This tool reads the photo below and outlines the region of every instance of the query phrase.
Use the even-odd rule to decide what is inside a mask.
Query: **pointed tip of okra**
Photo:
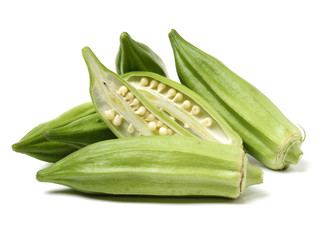
[[[47,173],[48,171],[49,166],[48,168],[43,169],[37,172],[36,177],[37,180],[41,182],[45,182],[49,181],[49,178]]]
[[[19,150],[18,143],[16,143],[11,146],[13,151],[18,152],[19,152]]]
[[[121,32],[120,39],[131,38],[129,34],[127,32],[123,32],[122,34]]]
[[[92,83],[93,82],[93,76],[100,74],[104,71],[108,71],[108,69],[101,63],[97,57],[89,47],[84,47],[82,50],[82,54],[88,68],[89,73],[91,77],[90,79]]]
[[[27,144],[24,142],[18,142],[16,143],[11,146],[13,151],[21,153],[28,153],[28,142]]]
[[[172,39],[176,37],[178,38],[182,38],[181,37],[175,29],[171,29],[170,33],[169,34],[169,38]]]

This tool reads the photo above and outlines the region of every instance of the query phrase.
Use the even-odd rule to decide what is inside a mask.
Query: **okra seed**
[[[145,120],[149,122],[153,121],[155,119],[154,115],[150,114]]]
[[[191,113],[194,115],[196,115],[200,113],[200,107],[196,105],[192,107]]]
[[[170,115],[170,119],[174,120],[175,121],[176,120],[175,117],[171,116]]]
[[[139,104],[139,100],[135,98],[131,103],[130,105],[131,107],[135,106]]]
[[[156,127],[156,123],[154,122],[149,122],[148,127],[151,131],[155,131],[157,126]]]
[[[157,87],[158,83],[156,80],[152,80],[150,83],[150,88],[153,89]]]
[[[134,131],[134,128],[132,124],[130,124],[128,128],[128,132],[131,133],[135,132]]]
[[[173,98],[176,94],[176,90],[172,88],[168,90],[167,97],[169,98]]]
[[[143,106],[139,107],[139,109],[135,111],[136,114],[141,116],[145,114],[146,110],[147,109]]]
[[[118,115],[116,115],[113,121],[113,125],[116,126],[120,126],[122,122],[122,118],[123,120],[122,116]]]
[[[174,133],[172,129],[167,129],[167,134],[169,135],[173,135],[173,133]]]
[[[144,78],[141,78],[140,82],[140,86],[146,86],[148,83],[149,82],[147,78],[146,77],[142,77]]]
[[[184,125],[184,128],[190,128],[188,124],[186,122]]]
[[[135,99],[134,98],[134,97],[133,93],[129,92],[128,92],[125,97],[126,102],[127,101]]]
[[[183,109],[187,109],[191,107],[191,102],[189,100],[185,100],[181,106]]]
[[[167,128],[165,127],[161,127],[159,130],[159,134],[162,135],[167,135],[168,133]]]
[[[123,96],[125,96],[125,94],[126,94],[128,90],[126,86],[121,86],[119,89],[118,93]]]
[[[183,94],[181,93],[177,93],[174,98],[173,101],[176,102],[181,101],[183,98]]]
[[[166,85],[162,83],[159,83],[158,86],[158,92],[161,93],[166,87]]]
[[[203,125],[208,127],[212,125],[212,119],[208,117],[204,119],[200,122],[203,124]]]
[[[160,121],[157,122],[157,127],[160,128],[163,126],[163,123]]]
[[[105,115],[108,120],[113,120],[115,116],[115,110],[114,109],[110,109],[110,110],[105,111]]]

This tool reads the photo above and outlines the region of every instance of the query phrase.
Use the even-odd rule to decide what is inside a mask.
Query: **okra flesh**
[[[167,115],[156,108],[140,94],[128,83],[117,75],[106,68],[102,65],[92,51],[87,47],[85,47],[82,52],[90,74],[90,92],[93,104],[100,116],[117,137],[121,138],[126,137],[146,136],[155,135],[181,135],[190,136],[190,134],[173,121]]]
[[[124,32],[120,36],[120,45],[118,53],[116,57],[116,72],[120,75],[128,72],[135,71],[145,71],[154,72],[160,75],[164,76],[168,76],[167,71],[165,65],[159,56],[147,46],[144,44],[136,41],[132,39],[128,33]]]
[[[192,135],[202,139],[221,143],[225,144],[241,146],[242,145],[242,141],[240,137],[228,124],[218,112],[211,108],[209,104],[197,94],[183,85],[154,73],[144,72],[131,72],[120,76],[130,84],[143,96],[154,105],[166,113],[177,123]]]
[[[262,171],[249,164],[241,147],[214,143],[190,137],[174,136],[147,136],[143,137],[127,138],[115,140],[104,141],[90,145],[75,152],[53,165],[38,172],[37,177],[39,181],[61,184],[85,193],[104,194],[149,195],[172,196],[216,196],[232,198],[236,198],[250,185],[262,183]]]
[[[171,44],[173,48],[177,72],[181,82],[185,85],[205,98],[226,120],[235,131],[237,131],[243,140],[245,149],[253,156],[263,163],[266,167],[276,170],[285,169],[291,164],[296,164],[302,156],[302,152],[300,148],[303,141],[302,135],[298,128],[288,120],[274,104],[262,93],[252,85],[234,73],[222,63],[218,60],[197,48],[183,39],[176,31],[172,30],[169,36]]]

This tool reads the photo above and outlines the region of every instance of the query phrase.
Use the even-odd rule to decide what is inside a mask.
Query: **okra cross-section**
[[[128,137],[156,135],[191,135],[182,128],[175,122],[168,117],[168,115],[156,108],[136,91],[131,85],[114,73],[103,66],[91,50],[87,47],[85,47],[82,52],[90,74],[90,92],[93,103],[96,110],[107,125],[114,133],[118,138]]]
[[[239,135],[234,131],[217,111],[212,108],[208,102],[207,102],[197,94],[183,85],[157,74],[148,72],[131,72],[120,76],[123,78],[156,107],[168,114],[170,118],[186,130],[189,134],[202,139],[230,145],[242,146],[242,141]]]
[[[79,150],[63,159],[59,162],[38,172],[37,177],[39,181],[61,184],[86,193],[141,195],[180,196],[218,196],[232,198],[238,198],[247,186],[262,183],[262,170],[250,165],[241,147],[215,143],[191,137],[177,136],[147,136],[104,141],[93,144]]]

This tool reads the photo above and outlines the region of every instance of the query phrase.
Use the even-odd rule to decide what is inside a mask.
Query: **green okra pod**
[[[90,93],[94,107],[100,116],[116,136],[120,138],[127,137],[134,137],[142,135],[146,136],[155,135],[179,135],[190,136],[192,135],[181,127],[166,114],[155,107],[147,100],[133,87],[126,81],[105,67],[88,47],[85,47],[82,52],[88,68],[90,76]]]
[[[39,171],[36,178],[40,181],[61,184],[85,193],[96,194],[156,195],[163,196],[217,196],[231,198],[238,198],[247,186],[262,183],[262,171],[248,163],[242,147],[220,144],[189,137],[175,136],[147,136],[104,141],[90,145],[75,152],[49,167]]]
[[[85,103],[75,107],[64,113],[55,119],[45,123],[40,124],[25,135],[19,142],[12,145],[12,149],[17,152],[23,153],[41,160],[50,162],[54,162],[69,154],[77,149],[74,147],[67,145],[63,143],[55,142],[49,142],[45,137],[46,131],[63,126],[81,118],[90,114],[96,113],[94,107],[93,109],[92,103]]]
[[[175,61],[178,75],[182,83],[205,98],[225,119],[236,132],[242,137],[246,151],[256,158],[269,168],[277,170],[286,168],[291,164],[296,164],[302,155],[301,145],[304,140],[301,133],[297,127],[289,121],[271,101],[256,88],[234,73],[217,59],[207,54],[186,41],[173,29],[169,35],[170,40],[174,53]]]
[[[144,44],[136,41],[132,39],[128,33],[124,32],[120,35],[120,45],[116,59],[116,72],[120,75],[128,72],[135,71],[145,71],[154,72],[163,76],[168,76],[167,71],[165,65],[159,56],[154,52],[150,48]]]

